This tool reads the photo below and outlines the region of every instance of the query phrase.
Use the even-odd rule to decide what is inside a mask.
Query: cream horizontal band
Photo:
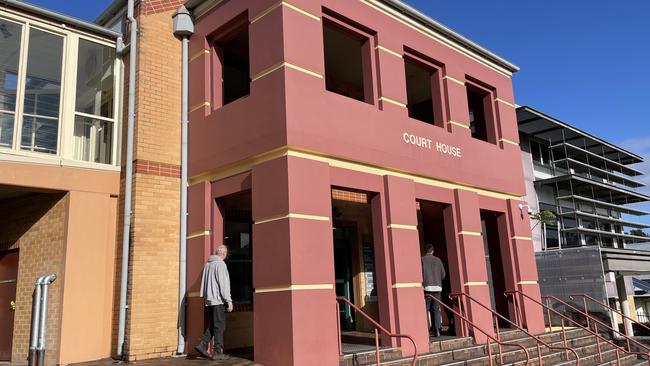
[[[396,283],[391,286],[394,288],[421,288],[423,284],[419,283]]]
[[[514,236],[510,239],[515,240],[521,240],[532,241],[532,238],[530,237],[518,236]]]
[[[455,121],[451,120],[449,120],[448,123],[454,125],[464,128],[468,129],[471,128],[467,125],[460,122]]]
[[[461,182],[440,179],[411,172],[400,169],[361,162],[352,160],[326,153],[285,145],[251,157],[217,168],[200,173],[189,178],[189,185],[194,185],[206,181],[210,182],[251,171],[253,167],[261,163],[288,156],[326,163],[331,167],[345,169],[375,175],[400,177],[412,180],[416,183],[447,189],[461,189],[476,193],[482,196],[504,200],[508,199],[521,200],[521,194],[492,190],[478,186]]]
[[[476,236],[481,236],[482,234],[481,232],[467,231],[461,231],[457,234],[461,235]]]
[[[323,216],[304,214],[292,213],[287,214],[282,214],[265,217],[255,221],[254,223],[257,225],[274,221],[292,218],[309,220],[324,221],[330,221],[330,218],[327,216]]]
[[[190,234],[185,238],[190,239],[203,236],[208,236],[210,235],[210,231],[208,230],[204,230],[206,231],[200,231],[194,232]]]
[[[385,52],[394,56],[401,58],[403,58],[403,55],[399,53],[389,49],[383,46],[379,45],[377,45],[377,49]]]
[[[538,281],[528,280],[526,281],[520,281],[516,283],[519,285],[534,285],[538,284]]]
[[[190,113],[202,108],[206,107],[210,107],[211,105],[212,104],[208,101],[204,101],[206,102],[202,102],[190,108],[189,113],[190,111]]]
[[[320,21],[320,17],[319,17],[308,12],[284,1],[282,1],[275,4],[264,10],[252,18],[251,17],[250,23],[252,24],[270,13],[274,10],[284,5],[285,6],[299,13],[315,20]]]
[[[488,283],[485,281],[473,281],[475,282],[469,281],[464,283],[464,286],[486,286]]]
[[[465,86],[465,83],[448,75],[444,76],[444,78],[450,81],[454,82],[463,86]]]
[[[273,292],[292,291],[313,290],[334,289],[334,284],[297,284],[295,285],[291,285],[274,287],[260,288],[255,288],[255,293],[266,293]]]
[[[517,142],[502,138],[501,137],[500,141],[506,143],[511,144],[517,146],[519,146],[519,143]]]
[[[190,57],[189,62],[191,62],[196,59],[206,54],[210,54],[210,50],[208,49],[204,49],[202,50],[197,52],[193,55]]]
[[[186,296],[186,297],[191,298],[193,298],[200,297],[200,293],[198,292],[188,292]]]
[[[516,108],[515,104],[509,102],[499,98],[496,98],[495,101],[502,103],[513,108]]]
[[[387,102],[403,108],[406,108],[407,106],[406,104],[389,98],[383,96],[379,98],[379,100]]]
[[[386,227],[391,228],[398,229],[413,230],[417,230],[417,226],[415,225],[397,224],[390,224]]]
[[[324,78],[321,74],[293,64],[283,61],[272,66],[260,72],[252,77],[250,81],[255,81],[264,77],[284,67],[290,68],[304,73],[318,78]]]

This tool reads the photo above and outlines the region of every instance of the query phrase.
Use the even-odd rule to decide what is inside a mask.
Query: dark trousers
[[[441,316],[440,307],[439,303],[427,296],[425,296],[426,306],[427,311],[431,313],[431,319],[434,327],[429,327],[433,330],[441,328]],[[425,291],[425,295],[431,295],[437,299],[437,300],[441,300],[441,292],[431,292]]]
[[[226,305],[216,305],[212,306],[205,306],[204,312],[206,329],[200,341],[200,345],[206,348],[213,337],[214,337],[213,349],[215,353],[223,353],[224,338],[223,336],[226,326]]]

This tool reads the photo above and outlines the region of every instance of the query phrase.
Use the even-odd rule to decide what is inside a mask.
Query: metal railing
[[[646,325],[639,321],[633,319],[625,315],[621,312],[598,300],[586,294],[583,293],[579,294],[575,294],[571,295],[571,298],[578,297],[582,297],[584,309],[584,314],[588,316],[588,306],[587,301],[598,305],[611,312],[618,314],[623,320],[626,319],[646,331],[650,332],[650,326]],[[627,328],[624,323],[623,329],[626,336],[632,337],[634,336],[627,333]],[[587,318],[587,322],[589,321]]]
[[[549,301],[545,304],[518,290],[510,290],[505,292],[506,296],[511,296],[517,316],[518,321],[522,319],[519,297],[532,302],[542,307],[542,309],[546,311],[549,323],[549,327],[551,330],[553,326],[551,313],[557,316],[563,321],[567,321],[575,326],[583,329],[596,337],[596,346],[598,354],[598,362],[603,362],[602,353],[601,342],[607,343],[615,349],[616,355],[616,365],[621,366],[620,353],[621,352],[632,355],[648,357],[648,362],[650,366],[650,354],[630,351],[618,345],[611,340],[606,338],[599,333],[598,328],[599,324],[606,326],[605,324],[590,316],[589,317],[593,319],[594,328],[588,327],[552,308]],[[563,301],[553,297],[544,297],[549,300],[552,298],[559,303],[572,308],[569,304],[564,303]]]
[[[642,312],[637,312],[637,318],[639,322],[644,323],[650,323],[650,315],[646,313]]]
[[[469,301],[478,305],[492,314],[493,320],[495,325],[497,337],[500,341],[499,319],[503,320],[536,341],[536,346],[539,366],[543,366],[543,357],[541,347],[544,346],[551,350],[563,350],[566,362],[570,360],[569,355],[571,352],[575,356],[576,366],[580,366],[580,358],[577,352],[573,348],[568,347],[568,343],[565,330],[564,322],[562,322],[562,341],[565,346],[554,346],[546,342],[540,338],[532,334],[527,330],[504,316],[498,313],[491,308],[482,303],[466,293],[453,293],[449,295],[452,300],[456,299],[461,313],[465,314],[462,297],[466,297]],[[501,365],[505,365],[501,355]]]
[[[487,348],[489,366],[493,366],[494,362],[492,352],[491,341],[495,342],[498,346],[499,357],[502,365],[503,365],[503,351],[502,346],[516,347],[522,349],[525,354],[526,358],[524,366],[528,366],[530,363],[530,355],[525,346],[516,343],[502,342],[499,336],[495,337],[485,330],[476,325],[465,316],[444,303],[435,297],[429,294],[424,295],[436,302],[441,306],[455,314],[461,321],[461,325],[465,330],[469,330],[469,326],[485,335],[487,339],[486,350]]]
[[[339,301],[346,303],[350,308],[370,322],[375,326],[374,332],[375,336],[376,366],[380,366],[379,332],[380,331],[392,338],[407,338],[413,345],[414,352],[412,366],[416,365],[418,353],[416,344],[413,338],[409,335],[397,334],[391,332],[384,328],[380,324],[367,314],[347,299],[347,298],[340,296],[336,298],[336,313],[337,319],[338,339],[339,355],[342,355],[341,333],[340,326],[340,310]]]

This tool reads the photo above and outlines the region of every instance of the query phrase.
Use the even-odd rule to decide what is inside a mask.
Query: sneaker
[[[205,358],[209,359],[212,357],[206,352],[208,351],[201,346],[203,345],[198,345],[193,348],[201,355],[201,356]]]
[[[230,359],[230,356],[226,354],[221,353],[217,353],[215,352],[211,358],[213,361],[222,360],[226,360]]]

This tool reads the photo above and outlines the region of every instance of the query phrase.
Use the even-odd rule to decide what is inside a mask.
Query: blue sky
[[[650,42],[650,1],[646,0],[569,0],[522,1],[510,0],[485,1],[479,0],[457,1],[405,0],[412,6],[519,66],[522,70],[513,77],[517,104],[530,106],[645,156],[647,161],[636,167],[650,174],[650,113],[639,108],[650,106]],[[30,0],[36,4],[87,20],[92,20],[109,4],[110,0]],[[641,179],[650,187],[650,175]],[[650,211],[650,204],[643,204],[643,208]],[[650,195],[650,188],[644,187],[643,191]],[[650,223],[650,217],[641,219]]]

